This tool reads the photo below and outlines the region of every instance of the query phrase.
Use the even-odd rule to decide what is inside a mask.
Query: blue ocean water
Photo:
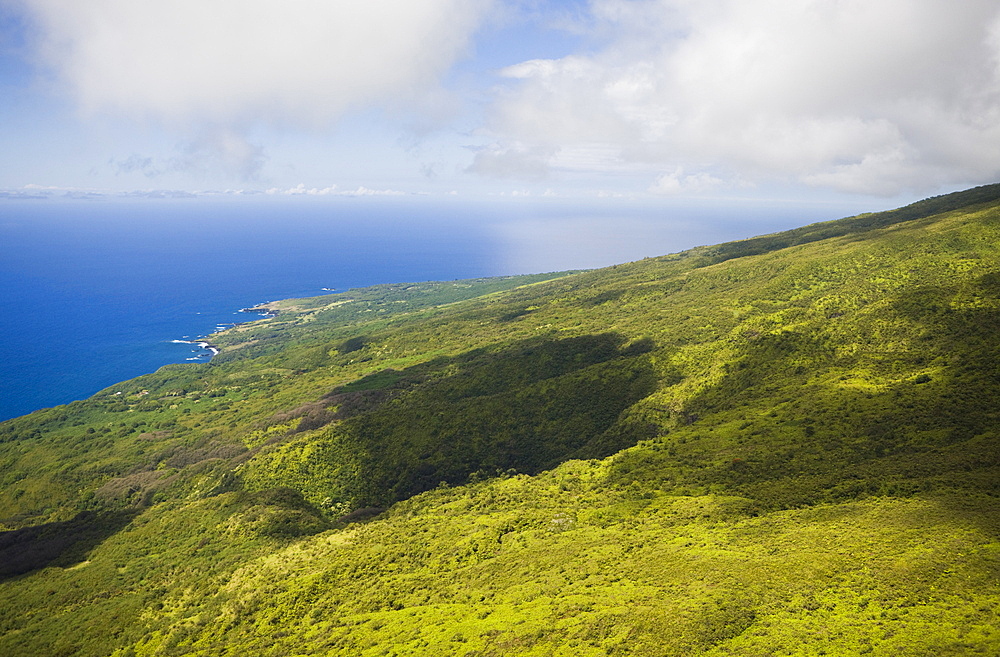
[[[326,287],[341,290],[380,283],[438,280],[595,267],[677,251],[690,246],[740,238],[849,214],[848,208],[740,208],[738,214],[721,207],[647,208],[545,206],[506,202],[471,205],[410,197],[395,199],[202,198],[187,199],[0,200],[0,420],[86,397],[117,382],[206,354],[185,342],[213,332],[217,327],[256,318],[238,310],[267,300],[323,294]]]
[[[196,199],[164,201],[0,201],[0,409],[0,420],[82,398],[114,383],[201,355],[196,345],[173,342],[205,336],[223,325],[259,318],[238,310],[267,300],[323,294],[323,288],[344,289],[378,283],[462,278],[501,274],[490,239],[473,224],[456,222],[429,208],[342,202],[338,204],[249,202]]]

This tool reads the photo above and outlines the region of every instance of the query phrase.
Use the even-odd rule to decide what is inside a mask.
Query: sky
[[[0,195],[255,194],[302,196],[454,195],[486,201],[500,195],[574,201],[623,198],[652,203],[699,199],[883,208],[1000,179],[1000,3],[989,0],[589,0],[0,0]]]

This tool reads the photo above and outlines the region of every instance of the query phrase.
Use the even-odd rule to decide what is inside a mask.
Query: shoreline
[[[200,349],[209,353],[196,355],[185,359],[187,361],[210,362],[217,354],[221,353],[221,348],[205,340],[199,339],[194,340],[182,339],[175,339],[170,342],[177,344],[188,344],[195,345]],[[279,310],[268,306],[276,302],[265,302],[251,307],[239,309],[238,312],[243,313],[252,313],[260,315],[262,319],[270,319],[275,317],[279,314]],[[221,325],[217,326],[218,331],[224,330],[228,330],[237,326],[259,320],[248,320],[240,322],[235,322],[229,325]]]
[[[170,342],[177,344],[190,344],[198,346],[202,350],[209,352],[207,356],[208,361],[209,361],[216,355],[221,352],[220,348],[204,340],[191,340],[175,339]],[[188,361],[200,360],[206,357],[206,356],[200,355],[184,359]]]
[[[221,350],[217,347],[207,342],[198,342],[197,345],[201,348],[210,352],[211,352],[210,358],[213,356],[218,354]]]
[[[249,307],[240,309],[238,312],[243,313],[253,313],[261,315],[264,318],[269,319],[277,316],[281,312],[271,305],[277,302],[269,302],[271,301]],[[250,321],[257,321],[255,320],[247,320]]]

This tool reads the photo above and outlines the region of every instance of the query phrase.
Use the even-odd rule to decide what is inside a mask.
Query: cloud
[[[137,190],[123,193],[118,196],[129,198],[168,199],[191,199],[196,198],[200,195],[198,194],[184,190],[173,190],[156,189],[152,190]]]
[[[269,0],[172,0],[168,2],[140,2],[129,0],[19,0],[37,27],[44,61],[51,66],[86,111],[122,113],[134,117],[184,125],[192,123],[234,127],[259,121],[324,126],[352,108],[419,101],[437,87],[436,80],[463,52],[489,5],[491,0],[296,0],[282,4]]]
[[[652,184],[659,193],[698,192],[725,184],[782,180],[860,193],[892,195],[907,190],[927,190],[947,183],[993,181],[1000,175],[1000,14],[995,0],[965,0],[960,10],[938,0],[806,0],[593,0],[587,29],[604,37],[604,45],[589,54],[522,62],[501,71],[507,82],[497,95],[489,127],[497,142],[488,153],[504,155],[508,144],[516,144],[515,153],[537,153],[529,173],[538,177],[540,167],[557,168],[560,152],[583,148],[608,154],[596,168],[646,167],[650,173],[668,171]],[[473,166],[474,172],[493,173],[488,166]]]
[[[210,169],[220,169],[245,181],[257,180],[268,158],[262,146],[252,143],[234,130],[215,128],[203,132],[199,138],[183,145],[181,154],[171,160],[171,168],[176,171],[188,171]]]
[[[517,143],[508,146],[496,144],[476,150],[473,162],[466,171],[498,178],[520,178],[543,179],[547,177],[549,168],[548,164],[556,149],[543,145],[527,146]]]
[[[266,194],[270,195],[287,196],[346,196],[350,197],[371,196],[401,196],[406,194],[405,192],[388,189],[378,190],[360,186],[353,190],[340,190],[337,185],[333,185],[323,188],[307,188],[302,182],[296,186],[288,189],[273,188],[266,190]]]
[[[149,156],[134,154],[124,159],[112,158],[109,163],[117,175],[140,173],[149,179],[179,172],[204,172],[210,170],[220,170],[231,176],[246,181],[256,181],[268,159],[262,146],[253,144],[232,129],[204,129],[199,137],[180,144],[175,155],[162,160]]]
[[[724,184],[721,179],[706,172],[685,175],[683,167],[678,167],[672,172],[661,175],[648,190],[656,194],[672,195],[689,194],[701,194],[717,188]]]
[[[109,162],[117,174],[127,174],[137,172],[141,173],[145,176],[151,178],[161,175],[163,172],[155,165],[152,157],[145,157],[137,154],[133,154],[124,160],[113,159]]]

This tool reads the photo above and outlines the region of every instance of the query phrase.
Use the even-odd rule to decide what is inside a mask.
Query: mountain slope
[[[992,654],[1000,650],[1000,453],[997,402],[1000,397],[1000,186],[988,186],[885,212],[548,280],[455,283],[365,291],[279,304],[279,315],[214,337],[223,352],[210,364],[167,367],[79,402],[1,424],[4,604],[0,604],[0,649],[4,654],[155,655],[467,654],[471,655]],[[485,296],[456,300],[461,285],[494,285]]]

